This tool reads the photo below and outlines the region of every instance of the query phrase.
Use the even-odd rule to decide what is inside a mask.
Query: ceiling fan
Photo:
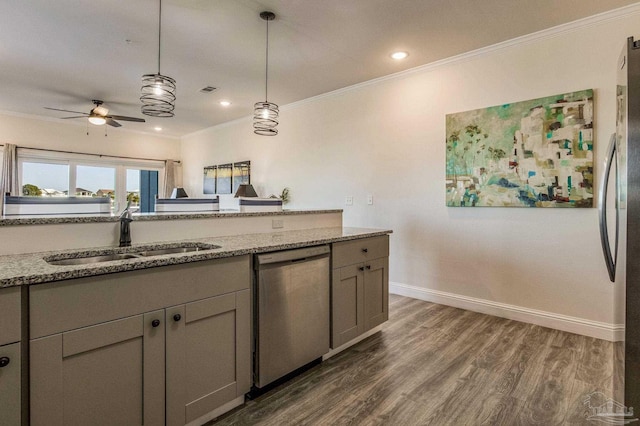
[[[100,100],[92,100],[95,106],[95,107],[91,109],[89,113],[46,107],[43,108],[56,111],[70,112],[68,113],[82,114],[77,116],[61,117],[61,119],[88,118],[89,122],[95,125],[101,125],[106,124],[115,127],[121,127],[121,124],[115,120],[138,122],[145,122],[145,119],[140,118],[116,115],[108,115],[109,110],[102,105],[104,102]]]

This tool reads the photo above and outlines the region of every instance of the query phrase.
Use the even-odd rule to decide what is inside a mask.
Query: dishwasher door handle
[[[263,265],[286,264],[295,261],[299,262],[329,255],[330,251],[330,247],[326,244],[321,246],[308,247],[304,248],[282,251],[268,253],[256,255],[255,260],[255,269],[259,269]]]

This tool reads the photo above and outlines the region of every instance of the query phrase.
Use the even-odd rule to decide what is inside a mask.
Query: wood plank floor
[[[390,320],[380,332],[262,396],[213,421],[209,425],[514,425],[588,425],[586,418],[588,409],[582,402],[589,393],[598,391],[612,398],[614,358],[616,344],[560,331],[398,296],[390,295]]]

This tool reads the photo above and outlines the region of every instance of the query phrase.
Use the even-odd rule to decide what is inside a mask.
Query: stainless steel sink
[[[55,265],[83,265],[122,260],[173,254],[178,254],[217,249],[221,247],[217,245],[200,243],[178,243],[169,245],[162,248],[144,247],[139,247],[140,251],[121,253],[105,253],[81,256],[73,256],[73,254],[57,255],[43,259],[50,264]]]
[[[56,259],[49,260],[45,259],[49,264],[58,265],[76,265],[91,264],[105,262],[128,259],[138,258],[137,254],[129,253],[114,253],[112,254],[100,255],[92,256],[61,259],[54,260]]]

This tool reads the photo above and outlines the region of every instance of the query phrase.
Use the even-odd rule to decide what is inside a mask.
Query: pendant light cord
[[[266,22],[266,56],[265,77],[265,102],[268,102],[268,74],[269,52],[269,19],[267,19]]]
[[[158,42],[158,74],[160,74],[160,70],[161,60],[160,56],[161,54],[161,28],[162,4],[162,0],[159,0],[159,21]]]

